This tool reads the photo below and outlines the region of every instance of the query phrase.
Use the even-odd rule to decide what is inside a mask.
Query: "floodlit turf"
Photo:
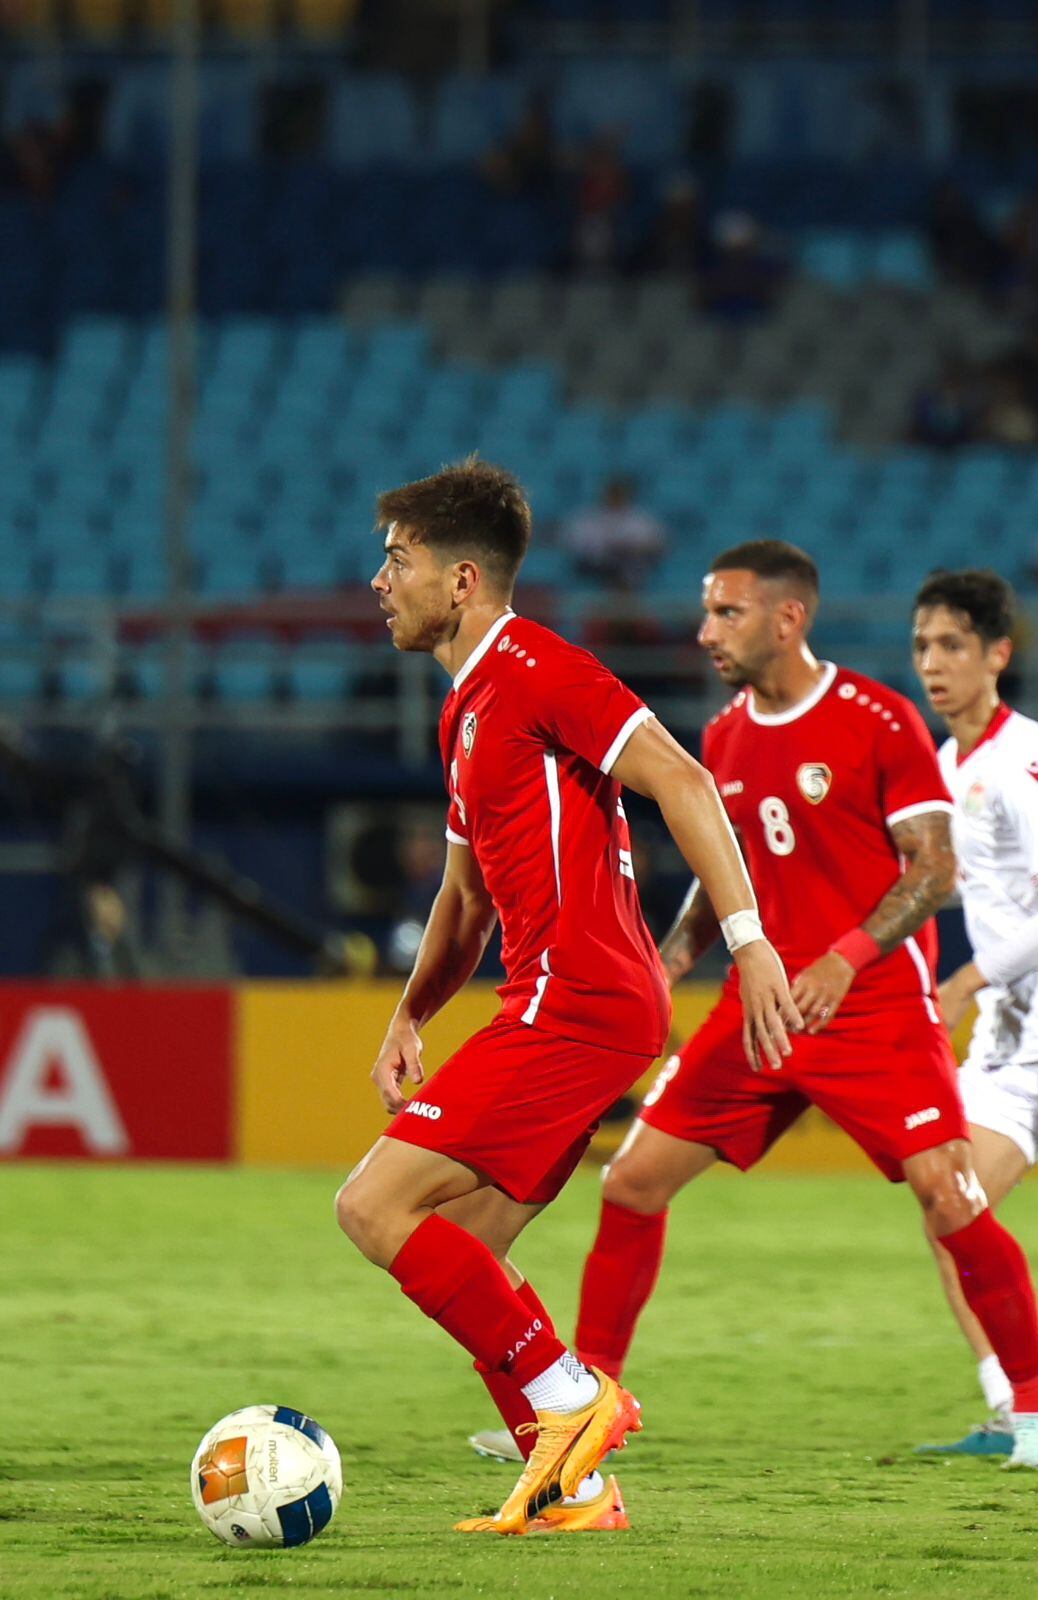
[[[304,1596],[676,1597],[899,1596],[1033,1597],[1038,1589],[1038,1475],[1005,1475],[993,1461],[923,1462],[910,1454],[919,1439],[950,1437],[979,1415],[972,1365],[943,1311],[909,1196],[868,1178],[707,1177],[674,1208],[669,1259],[629,1370],[647,1421],[619,1468],[634,1527],[630,1534],[518,1540],[453,1535],[451,1521],[504,1498],[510,1470],[479,1462],[465,1447],[465,1433],[492,1420],[482,1389],[445,1337],[413,1311],[390,1280],[356,1259],[331,1222],[332,1177],[213,1169],[115,1170],[34,1166],[0,1172],[0,1409],[0,1594],[7,1600],[192,1600],[278,1591]],[[197,1441],[210,1422],[241,1404],[275,1400],[310,1411],[333,1433],[343,1453],[348,1492],[333,1524],[314,1545],[289,1553],[225,1551],[199,1524],[190,1503],[186,1474]],[[520,1258],[569,1331],[581,1259],[594,1227],[596,1177],[580,1173],[557,1208],[531,1230]],[[1038,1185],[1013,1198],[1005,1213],[1024,1238],[1038,1239]]]

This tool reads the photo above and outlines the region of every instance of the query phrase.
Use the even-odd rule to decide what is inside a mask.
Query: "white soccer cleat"
[[[1014,1445],[1012,1453],[1003,1470],[1012,1470],[1025,1468],[1038,1470],[1038,1414],[1030,1413],[1013,1413]]]
[[[492,1430],[487,1429],[468,1437],[470,1446],[481,1457],[501,1463],[522,1463],[524,1458],[508,1429]]]

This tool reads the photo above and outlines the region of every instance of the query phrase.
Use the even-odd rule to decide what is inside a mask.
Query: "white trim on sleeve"
[[[954,807],[949,801],[935,800],[920,802],[900,809],[886,816],[885,821],[888,827],[913,816],[934,812],[942,812],[950,815],[954,814]]]
[[[561,811],[561,795],[558,772],[557,758],[554,751],[546,751],[543,758],[549,803],[551,847],[558,902],[561,906],[561,874],[560,851]]]
[[[457,833],[448,826],[445,833],[446,838],[449,843],[465,846],[469,846],[469,840]]]
[[[634,731],[648,720],[654,718],[655,714],[648,706],[642,706],[626,720],[607,751],[600,764],[600,770],[608,776]]]

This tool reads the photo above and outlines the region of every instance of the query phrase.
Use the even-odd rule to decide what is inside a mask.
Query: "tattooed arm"
[[[470,847],[450,842],[443,881],[432,908],[412,970],[371,1074],[386,1109],[395,1113],[406,1103],[400,1089],[405,1078],[418,1085],[423,1081],[419,1030],[465,983],[477,968],[496,921],[496,912]]]
[[[875,939],[884,955],[913,934],[946,902],[954,888],[956,864],[951,835],[951,818],[947,813],[934,811],[896,822],[890,832],[906,864],[905,869],[863,924],[864,930]]]
[[[891,828],[892,837],[906,864],[903,872],[865,920],[860,930],[856,930],[797,975],[791,988],[809,1033],[819,1033],[832,1019],[851,986],[859,966],[870,957],[867,952],[859,963],[840,950],[841,943],[860,942],[874,955],[887,955],[914,933],[946,902],[953,888],[956,864],[951,837],[950,815],[943,811],[932,811],[901,820]]]
[[[698,879],[694,879],[672,927],[660,945],[660,955],[672,987],[690,971],[700,957],[718,938],[720,931],[719,923],[710,901]]]

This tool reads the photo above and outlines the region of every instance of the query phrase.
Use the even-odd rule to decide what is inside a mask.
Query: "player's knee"
[[[941,1237],[967,1226],[978,1213],[968,1194],[954,1176],[949,1174],[933,1179],[917,1192],[922,1209],[925,1228],[932,1241],[939,1241]]]
[[[630,1210],[647,1214],[654,1214],[666,1208],[670,1197],[651,1167],[621,1153],[613,1161],[605,1171],[603,1182],[603,1200],[609,1203]]]
[[[381,1262],[381,1217],[382,1209],[368,1192],[368,1186],[358,1179],[350,1178],[340,1187],[335,1200],[336,1218],[341,1229],[369,1260]]]

